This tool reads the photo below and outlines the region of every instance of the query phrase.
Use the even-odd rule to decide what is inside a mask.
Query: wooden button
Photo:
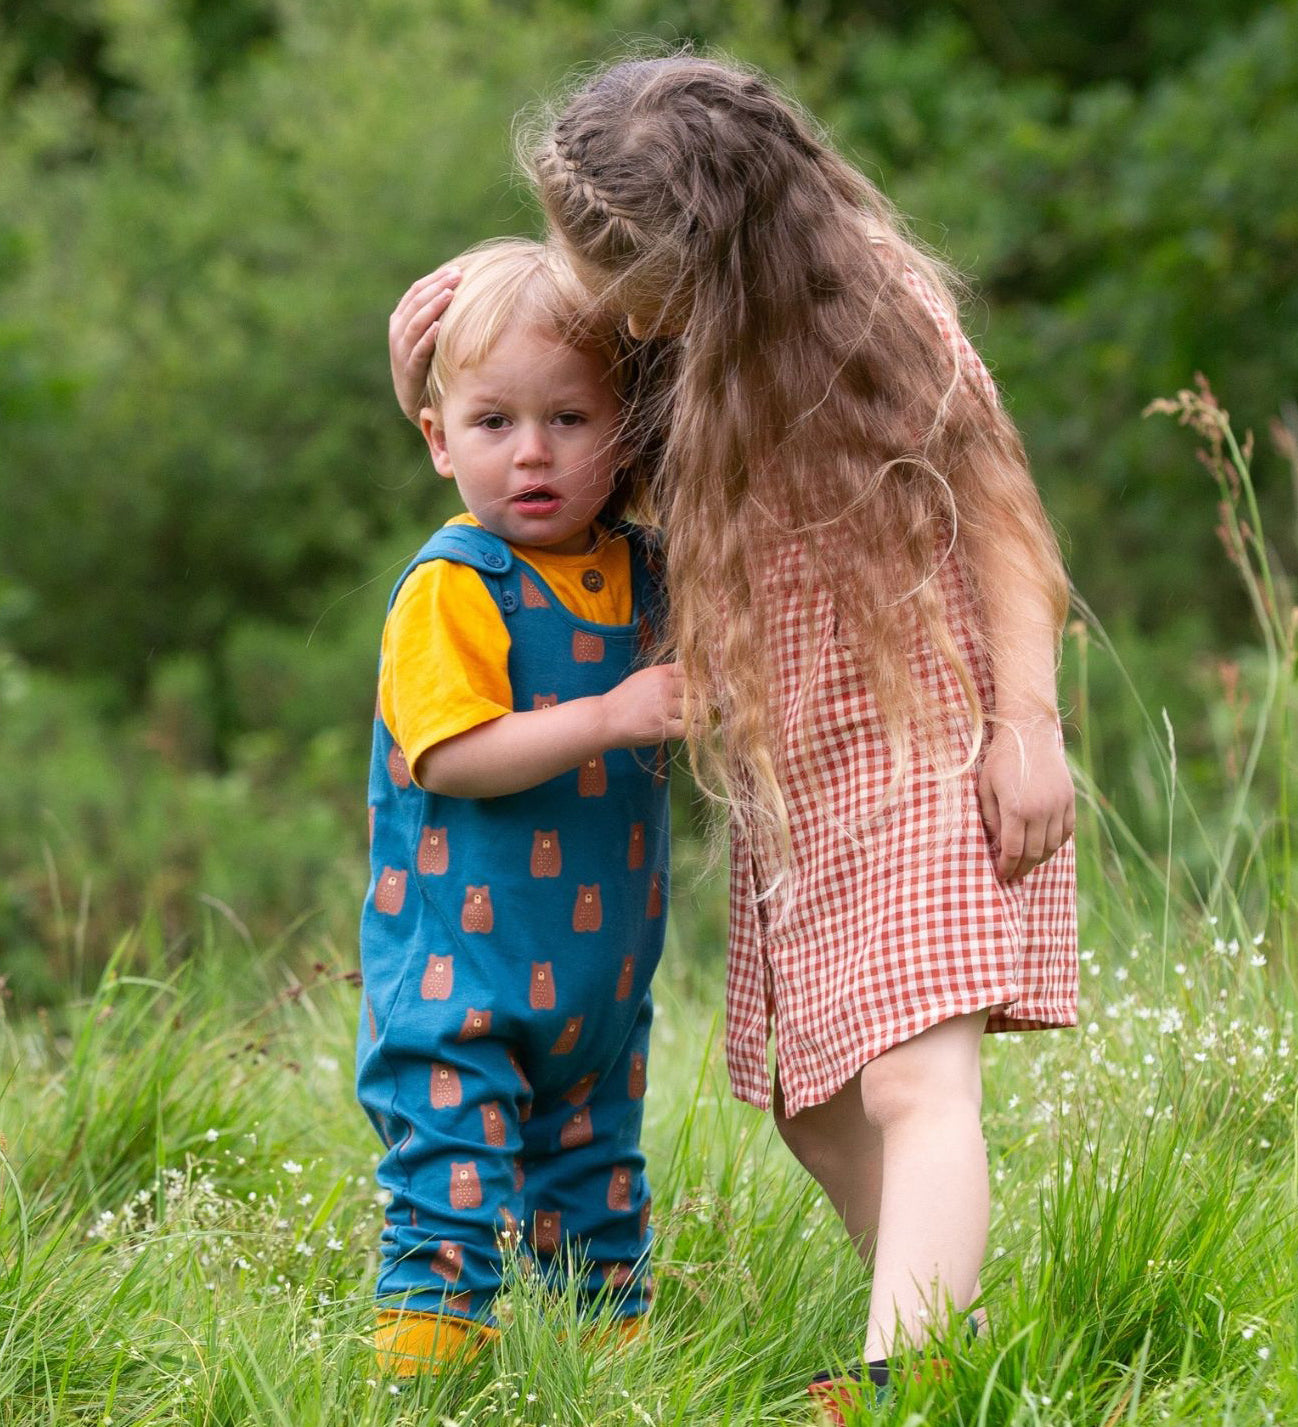
[[[604,588],[605,580],[601,572],[596,569],[587,569],[582,573],[581,582],[586,590],[593,593],[598,593]]]

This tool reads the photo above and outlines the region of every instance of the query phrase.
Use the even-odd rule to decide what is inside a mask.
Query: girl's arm
[[[404,294],[389,319],[389,348],[391,369],[395,393],[405,415],[417,426],[430,364],[440,326],[440,320],[463,273],[452,265],[445,265],[416,281]]]
[[[682,737],[682,678],[679,664],[661,664],[637,671],[603,695],[572,700],[542,709],[506,714],[432,746],[417,759],[414,778],[426,791],[454,797],[489,798],[524,791],[574,768],[609,749],[647,746]]]
[[[1010,550],[987,543],[972,547],[992,654],[996,716],[978,787],[982,815],[990,833],[1001,842],[996,872],[1006,881],[1017,880],[1054,854],[1073,833],[1075,821],[1074,789],[1062,748],[1056,704],[1055,627],[1047,599],[1039,587],[1019,570]]]

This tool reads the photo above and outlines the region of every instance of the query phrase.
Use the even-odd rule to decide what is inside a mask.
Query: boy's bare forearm
[[[455,797],[490,798],[525,791],[574,768],[612,746],[602,696],[576,699],[544,709],[506,714],[436,745],[419,758],[415,770],[417,782],[427,791]]]

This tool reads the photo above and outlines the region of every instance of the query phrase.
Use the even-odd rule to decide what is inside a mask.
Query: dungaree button
[[[501,593],[501,607],[506,614],[514,613],[518,606],[518,597],[514,591],[507,590]]]
[[[493,551],[488,553],[483,557],[485,562],[490,568],[497,569],[503,568],[505,564],[505,557],[498,552]]]
[[[586,569],[581,576],[581,582],[585,589],[592,593],[597,593],[604,588],[605,580],[603,574],[597,569]]]

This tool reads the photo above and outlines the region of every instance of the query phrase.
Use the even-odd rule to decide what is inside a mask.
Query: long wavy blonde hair
[[[733,65],[681,55],[618,63],[586,80],[543,127],[524,136],[524,158],[554,233],[602,300],[630,314],[645,333],[665,336],[660,407],[647,410],[664,438],[653,505],[664,530],[671,605],[669,643],[687,673],[690,758],[702,785],[725,799],[768,867],[789,865],[789,823],[782,782],[790,753],[778,732],[770,678],[774,600],[768,577],[781,552],[799,546],[808,599],[830,590],[842,640],[867,676],[892,751],[895,788],[917,746],[951,779],[974,765],[987,715],[950,626],[937,568],[951,557],[976,581],[973,543],[1000,549],[1048,595],[1058,633],[1067,609],[1067,586],[1054,534],[1027,469],[1021,440],[1000,406],[960,371],[958,353],[913,291],[915,274],[956,322],[952,275],[912,241],[887,201],[766,78]],[[912,671],[915,640],[927,640],[954,670],[969,706],[960,747],[951,747],[951,715],[924,695]]]

